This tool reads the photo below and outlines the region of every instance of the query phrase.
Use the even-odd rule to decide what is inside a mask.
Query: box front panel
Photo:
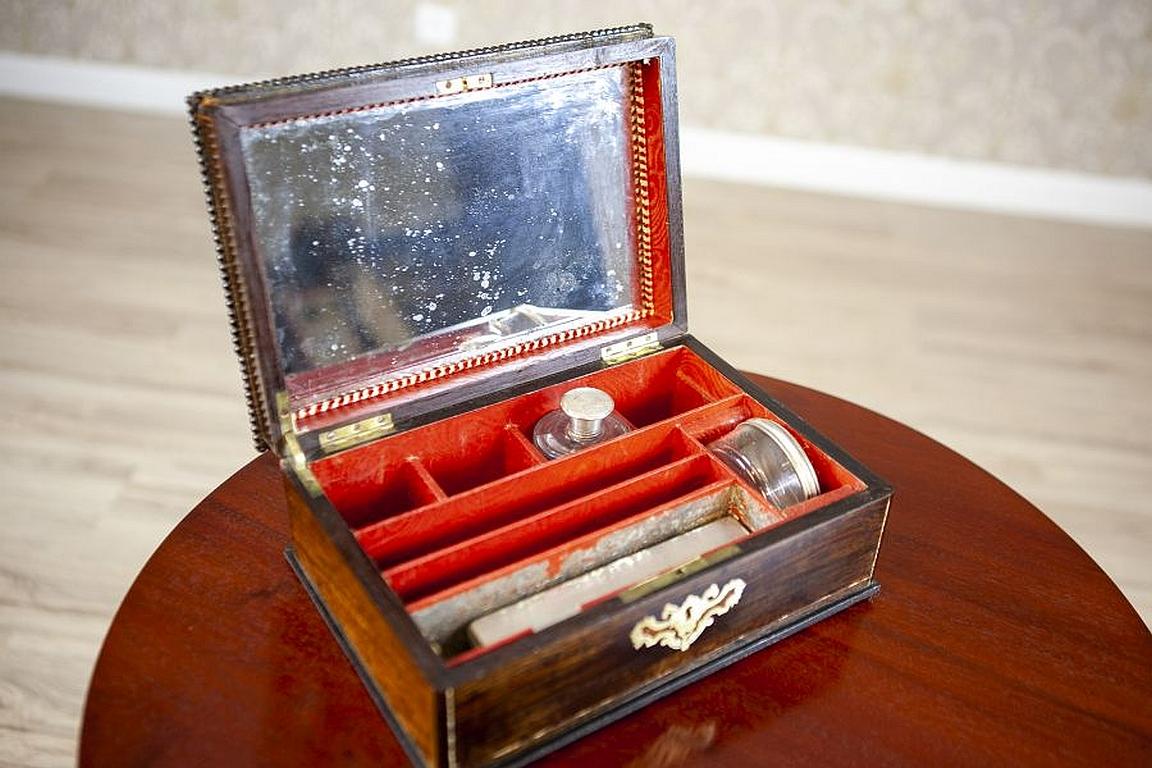
[[[887,508],[887,496],[848,510],[794,535],[781,537],[761,548],[737,556],[708,571],[687,578],[671,588],[627,602],[627,595],[599,614],[599,620],[584,622],[482,677],[458,686],[453,693],[454,746],[461,765],[481,765],[507,758],[536,747],[656,687],[789,624],[852,593],[869,582]]]

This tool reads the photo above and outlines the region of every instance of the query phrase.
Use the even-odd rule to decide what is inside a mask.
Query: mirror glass
[[[439,359],[471,354],[630,310],[637,282],[633,228],[627,68],[614,67],[334,115],[243,128],[242,148],[250,194],[254,247],[270,299],[270,318],[290,393],[308,387],[316,372],[364,358],[371,370],[401,371]]]

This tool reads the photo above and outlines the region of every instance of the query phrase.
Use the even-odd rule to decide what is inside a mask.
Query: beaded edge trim
[[[193,105],[208,97],[218,98],[249,91],[266,91],[303,85],[320,84],[330,80],[341,80],[358,75],[447,62],[461,59],[513,52],[517,50],[541,48],[574,42],[639,33],[653,34],[653,27],[645,22],[570,34],[546,37],[463,50],[412,57],[385,62],[332,69],[208,89],[194,93],[188,100]]]
[[[261,414],[269,414],[256,355],[250,312],[241,274],[235,257],[236,245],[229,202],[224,182],[216,125],[211,119],[199,113],[199,102],[190,104],[191,112],[190,120],[200,165],[202,185],[210,215],[218,265],[225,291],[230,331],[234,350],[240,363],[249,415],[249,423],[254,446],[258,452],[272,447],[271,435]]]

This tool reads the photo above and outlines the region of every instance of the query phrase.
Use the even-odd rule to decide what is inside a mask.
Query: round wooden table
[[[753,378],[893,484],[895,494],[876,573],[883,589],[874,600],[843,612],[544,758],[547,765],[968,765],[1011,764],[1152,765],[1152,637],[1129,603],[1090,557],[1042,513],[999,481],[955,453],[905,426],[840,400],[776,380]],[[196,765],[403,765],[405,756],[282,555],[289,538],[277,463],[266,454],[247,465],[200,503],[162,544],[137,579],[116,615],[95,668],[81,732],[81,766]]]

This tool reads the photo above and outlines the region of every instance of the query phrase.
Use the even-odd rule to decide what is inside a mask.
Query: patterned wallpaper
[[[149,66],[249,75],[283,74],[644,20],[678,38],[682,121],[693,126],[1112,175],[1152,177],[1152,2],[1145,0],[668,0],[553,0],[538,2],[510,0],[327,0],[320,2],[253,0],[0,0],[0,49]]]

